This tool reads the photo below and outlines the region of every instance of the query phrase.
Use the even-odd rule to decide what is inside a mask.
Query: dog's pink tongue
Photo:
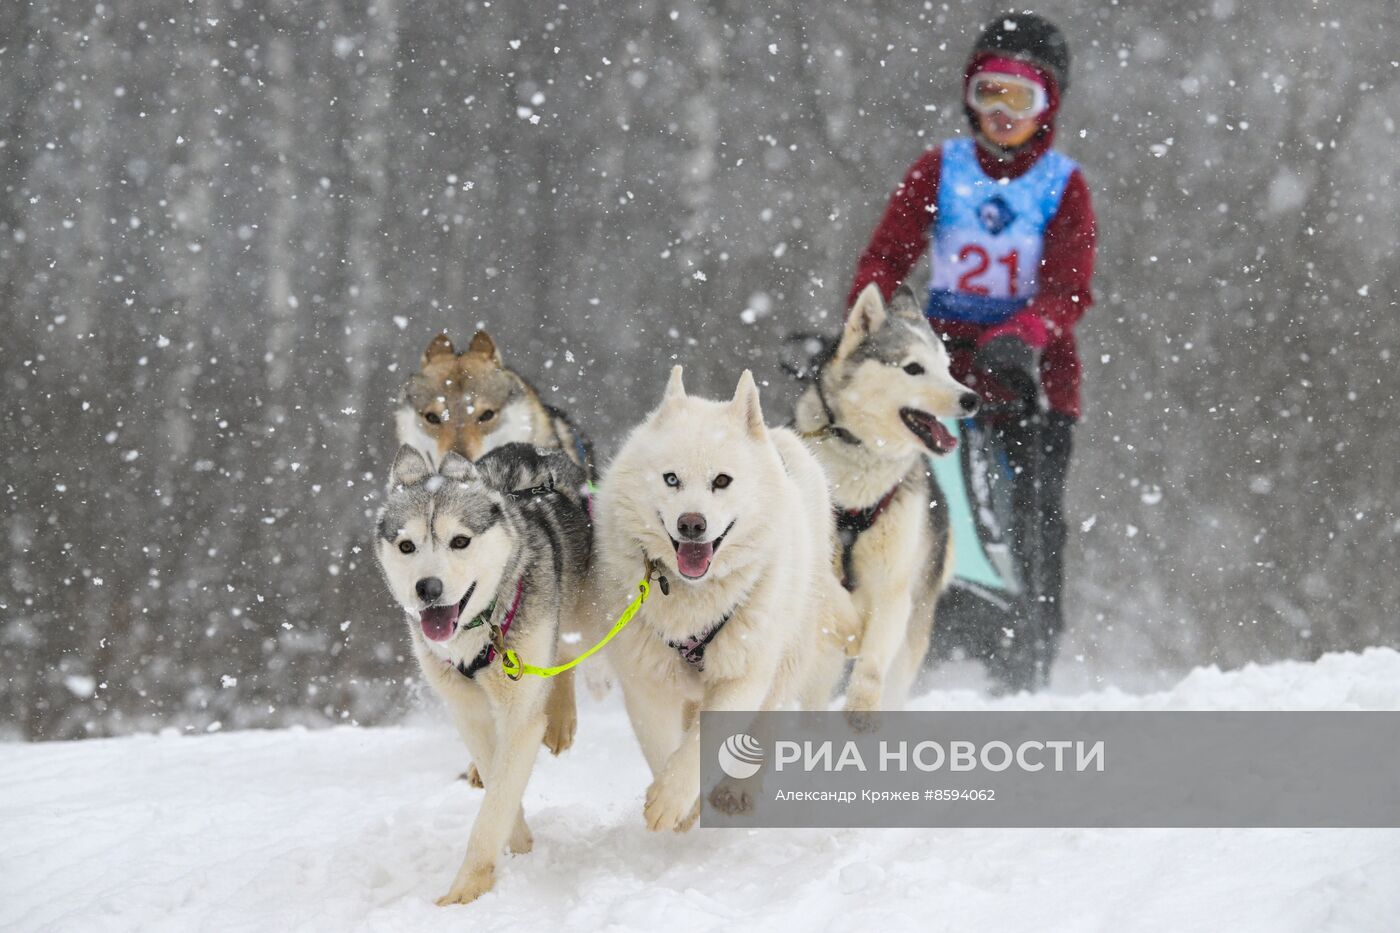
[[[957,445],[957,438],[939,421],[935,420],[932,422],[933,432],[936,445],[941,453],[948,453],[955,449]]]
[[[457,604],[442,606],[436,606],[420,611],[420,622],[424,636],[433,641],[442,641],[451,637],[455,630],[459,612]]]
[[[687,542],[679,544],[677,548],[677,560],[678,568],[682,574],[692,578],[702,576],[707,570],[713,555],[713,542],[697,543]]]

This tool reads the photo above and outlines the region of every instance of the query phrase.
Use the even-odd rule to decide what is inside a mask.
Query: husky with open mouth
[[[598,574],[607,619],[635,592],[636,582],[648,565],[660,577],[636,618],[608,648],[633,726],[653,775],[643,812],[651,830],[687,830],[699,813],[699,710],[742,711],[789,707],[826,708],[844,662],[841,642],[852,626],[849,599],[829,571],[836,537],[830,498],[821,468],[803,442],[789,430],[765,426],[753,375],[744,371],[731,402],[713,401],[687,396],[679,365],[673,371],[660,406],[632,432],[605,473],[595,503]]]
[[[591,528],[577,493],[583,482],[582,469],[558,451],[541,451],[525,444],[510,444],[487,453],[475,464],[450,451],[435,470],[415,448],[404,444],[394,462],[386,501],[376,524],[376,555],[389,589],[406,612],[414,651],[426,681],[443,700],[485,783],[485,792],[461,868],[441,904],[468,903],[492,887],[496,863],[503,845],[518,853],[530,850],[532,841],[520,803],[541,741],[556,754],[571,745],[576,724],[572,679],[568,672],[553,678],[508,679],[497,652],[503,646],[535,666],[555,665],[562,621],[573,621],[575,598],[591,561]]]
[[[949,515],[927,459],[953,452],[957,439],[938,419],[968,417],[979,409],[980,397],[949,375],[949,354],[924,317],[911,290],[902,285],[887,308],[874,284],[860,294],[832,351],[818,363],[795,411],[795,426],[810,440],[831,484],[841,545],[836,564],[837,575],[853,597],[861,625],[856,660],[846,696],[846,709],[858,713],[900,708],[928,651],[938,596],[946,585],[952,569]]]
[[[477,330],[464,350],[459,351],[445,332],[437,334],[425,349],[419,364],[401,387],[395,421],[399,443],[414,446],[433,465],[452,452],[473,461],[493,450],[510,443],[527,443],[539,448],[560,450],[582,469],[582,489],[586,508],[595,476],[592,445],[571,415],[548,403],[528,379],[504,362],[499,345],[485,330]],[[594,696],[605,694],[611,681],[604,665],[599,662],[584,669],[585,680]],[[480,786],[478,769],[473,765],[463,774],[473,785]]]

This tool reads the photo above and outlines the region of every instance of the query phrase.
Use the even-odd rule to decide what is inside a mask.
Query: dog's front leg
[[[648,790],[644,814],[649,829],[653,831],[673,830],[682,831],[689,829],[698,813],[700,789],[700,726],[698,717],[685,731],[679,746],[670,756],[661,772]],[[771,690],[777,664],[767,664],[760,670],[751,670],[739,678],[731,678],[707,684],[701,707],[702,711],[747,711],[760,709]]]
[[[441,906],[471,902],[494,886],[494,869],[503,847],[521,814],[521,801],[546,728],[546,719],[539,703],[529,703],[528,709],[507,717],[496,737],[495,753],[485,776],[486,786],[480,810],[471,832],[465,858],[448,893],[436,902]]]
[[[860,654],[854,666],[844,708],[851,713],[868,714],[882,708],[886,678],[896,654],[904,642],[912,608],[909,579],[896,579],[882,585],[881,592],[871,603],[861,643]]]
[[[553,755],[558,755],[573,745],[577,724],[577,712],[573,670],[561,672],[547,684],[548,696],[546,707],[547,729],[543,742]]]
[[[625,705],[636,737],[655,781],[663,771],[669,758],[678,746],[678,740],[684,733],[682,712],[683,703],[671,693],[673,689],[643,674],[633,672],[620,678]]]

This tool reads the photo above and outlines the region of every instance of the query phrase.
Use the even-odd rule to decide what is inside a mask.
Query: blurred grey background
[[[835,327],[857,255],[898,178],[924,147],[965,130],[958,85],[967,48],[999,4],[894,2],[532,3],[383,0],[108,0],[102,3],[34,0],[0,8],[0,467],[0,736],[51,739],[169,727],[201,729],[395,719],[414,681],[404,627],[374,569],[366,534],[394,444],[391,411],[397,387],[434,333],[490,328],[511,362],[591,431],[603,460],[658,396],[670,360],[684,361],[691,389],[726,394],[744,366],[762,377],[769,420],[782,420],[794,396],[774,353],[786,331]],[[1058,145],[1084,165],[1100,221],[1097,303],[1080,327],[1087,395],[1071,489],[1070,631],[1055,686],[1156,684],[1188,669],[1399,643],[1393,356],[1400,348],[1396,119],[1400,119],[1400,12],[1392,0],[1040,3],[1069,35],[1075,60]]]

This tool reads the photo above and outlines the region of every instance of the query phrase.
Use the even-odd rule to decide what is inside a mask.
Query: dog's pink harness
[[[488,643],[469,664],[460,661],[456,668],[462,675],[468,678],[473,678],[476,672],[492,663],[496,654],[494,646]],[[500,626],[502,642],[508,633],[510,627],[518,612],[523,596],[524,576],[518,580],[512,602]],[[485,613],[489,616],[491,608]]]

